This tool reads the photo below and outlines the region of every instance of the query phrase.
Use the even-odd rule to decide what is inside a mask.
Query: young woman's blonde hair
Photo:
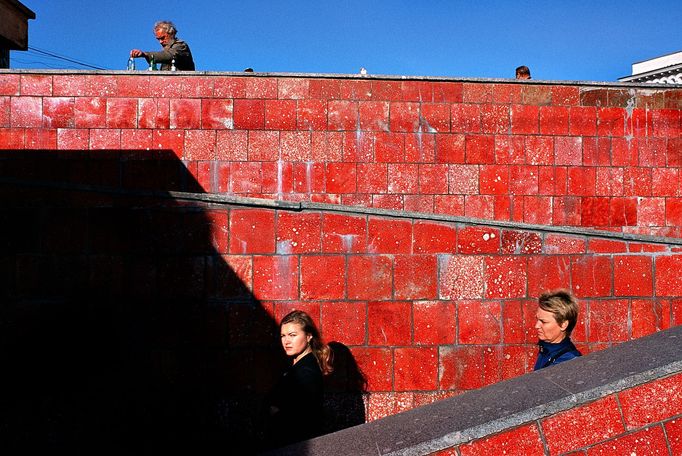
[[[321,370],[323,375],[327,375],[334,371],[332,365],[333,357],[333,353],[328,345],[324,343],[319,332],[312,319],[305,311],[295,310],[285,316],[280,323],[280,328],[284,325],[290,323],[299,324],[304,332],[312,337],[309,344]]]

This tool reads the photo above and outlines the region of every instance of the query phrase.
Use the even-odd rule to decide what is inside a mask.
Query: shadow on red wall
[[[100,452],[224,451],[250,453],[262,446],[262,398],[283,367],[276,323],[221,255],[220,226],[226,235],[228,209],[174,199],[171,191],[204,192],[185,167],[170,151],[156,151],[153,160],[123,151],[0,151],[0,278],[0,316],[1,360],[5,386],[2,403],[3,447],[14,449],[74,449]]]

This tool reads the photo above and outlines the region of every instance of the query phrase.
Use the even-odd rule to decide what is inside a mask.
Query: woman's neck
[[[310,347],[309,347],[293,359],[293,364],[295,364],[301,359],[312,351]]]

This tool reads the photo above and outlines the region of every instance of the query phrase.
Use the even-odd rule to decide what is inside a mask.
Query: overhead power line
[[[109,68],[105,68],[94,65],[68,57],[61,55],[55,53],[50,51],[34,47],[35,46],[29,46],[28,49],[36,53],[56,59],[72,63],[78,65],[82,67],[90,68],[100,70],[106,70]]]

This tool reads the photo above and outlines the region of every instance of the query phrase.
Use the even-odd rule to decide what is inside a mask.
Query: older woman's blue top
[[[557,343],[551,343],[543,341],[538,341],[539,349],[539,353],[533,370],[537,370],[566,361],[579,357],[581,354],[568,337]]]

